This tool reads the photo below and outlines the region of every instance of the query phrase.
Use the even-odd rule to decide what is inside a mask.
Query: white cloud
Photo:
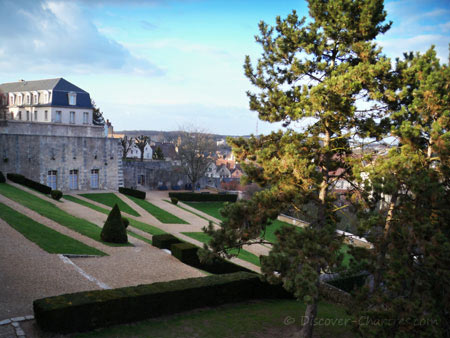
[[[106,72],[113,72],[153,76],[162,75],[164,71],[146,59],[135,56],[124,46],[102,34],[94,24],[86,11],[75,3],[63,1],[25,1],[3,0],[0,15],[0,28],[2,35],[0,42],[0,49],[4,55],[0,61],[0,68],[2,73],[16,73],[20,71],[54,74],[69,71],[73,73]]]
[[[402,57],[404,52],[408,52],[412,51],[414,52],[418,51],[422,53],[426,52],[431,46],[431,45],[435,45],[435,48],[437,55],[441,60],[441,62],[446,62],[448,59],[448,44],[450,41],[449,37],[441,35],[428,34],[430,35],[419,35],[409,38],[403,38],[384,40],[378,42],[383,48],[384,53],[393,58],[398,57]]]

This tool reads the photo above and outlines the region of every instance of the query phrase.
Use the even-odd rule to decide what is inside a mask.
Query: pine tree
[[[255,40],[263,47],[263,53],[254,69],[248,56],[244,64],[245,74],[258,89],[257,93],[248,93],[251,109],[258,112],[261,120],[272,122],[283,122],[285,129],[266,136],[228,140],[245,172],[247,181],[255,182],[266,189],[255,194],[250,202],[239,202],[225,208],[224,215],[228,217],[218,231],[210,227],[207,231],[213,238],[209,245],[214,252],[225,252],[230,248],[255,243],[268,242],[259,237],[281,211],[289,209],[308,215],[312,221],[310,226],[300,231],[294,227],[284,227],[278,233],[269,255],[261,258],[262,272],[271,283],[280,282],[299,299],[306,302],[305,323],[299,334],[303,337],[312,337],[319,296],[319,274],[339,268],[342,258],[338,253],[343,240],[335,231],[339,216],[332,188],[339,178],[353,182],[351,138],[357,134],[364,136],[377,136],[371,119],[380,116],[379,106],[369,103],[365,110],[358,110],[356,101],[361,98],[371,101],[382,99],[378,89],[383,88],[391,62],[380,55],[380,50],[373,42],[377,35],[388,30],[390,24],[383,24],[386,14],[383,9],[383,2],[376,0],[309,0],[310,21],[298,17],[294,10],[285,20],[277,16],[275,28],[261,22],[259,26],[260,34]],[[334,173],[340,168],[339,177]]]
[[[449,310],[450,298],[450,207],[450,158],[450,71],[447,65],[441,65],[432,47],[425,55],[408,53],[403,61],[398,60],[389,90],[384,99],[389,108],[391,135],[396,140],[395,145],[385,154],[378,154],[369,165],[359,168],[360,175],[355,175],[364,185],[367,195],[360,217],[363,221],[360,229],[374,245],[374,249],[358,258],[367,262],[366,269],[373,274],[374,280],[359,293],[360,306],[353,309],[359,317],[368,319],[360,321],[359,331],[366,336],[426,336],[433,337],[444,336],[450,332]]]
[[[158,146],[157,146],[152,156],[152,159],[157,160],[163,160],[165,159],[164,154],[160,147]]]
[[[126,229],[122,221],[122,218],[119,207],[116,203],[113,208],[109,214],[107,219],[103,227],[101,234],[101,239],[106,242],[115,243],[128,243]]]

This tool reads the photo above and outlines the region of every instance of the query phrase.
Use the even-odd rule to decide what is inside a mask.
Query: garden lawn
[[[166,211],[156,206],[145,200],[140,199],[132,196],[125,196],[130,199],[141,207],[160,221],[160,222],[170,224],[189,224],[189,223]]]
[[[166,233],[166,232],[154,226],[128,218],[130,225],[134,227],[152,235],[162,234]],[[97,206],[93,204],[80,199],[69,195],[65,195],[64,198],[76,203],[78,203],[82,205],[103,213],[109,215],[110,211],[106,209]],[[142,239],[143,237],[138,235],[129,230],[127,232],[131,232],[133,236],[137,238]],[[146,239],[145,241],[151,244],[150,240]]]
[[[92,193],[88,194],[81,194],[79,195],[86,198],[113,208],[116,203],[119,207],[120,211],[123,212],[127,213],[131,215],[139,217],[140,215],[133,209],[121,199],[113,193]]]
[[[226,202],[183,202],[190,206],[222,221],[224,220],[224,217],[220,214],[219,210],[223,207]],[[267,226],[264,238],[268,241],[275,243],[277,240],[275,232],[283,226],[294,226],[290,224],[279,220],[272,220],[271,225]],[[343,264],[345,267],[349,267],[350,258],[352,257],[348,252],[348,246],[344,243],[339,251],[343,254]],[[302,227],[297,227],[300,232]],[[208,239],[206,242],[210,240]],[[243,259],[245,258],[239,257]],[[259,262],[257,265],[259,266]]]
[[[79,204],[90,208],[97,211],[105,214],[108,215],[110,211],[104,208],[100,207],[96,205],[83,200],[71,195],[64,195],[63,198],[65,199]]]
[[[260,267],[260,264],[259,257],[241,248],[237,257]],[[207,243],[210,241],[211,237],[205,233],[203,232],[183,232],[181,233],[199,241],[203,243]],[[229,252],[233,254],[238,254],[238,249],[233,249]]]
[[[135,323],[111,327],[77,335],[78,338],[99,337],[152,337],[167,338],[190,337],[223,338],[246,337],[257,337],[261,338],[286,337],[290,336],[299,328],[305,309],[305,304],[294,300],[260,300],[233,304],[229,304],[218,307],[201,309],[147,320]],[[350,338],[355,336],[352,330],[352,318],[347,315],[344,308],[340,306],[323,302],[319,302],[317,322],[324,324],[315,326],[314,337],[331,338]]]
[[[226,202],[182,202],[211,216],[223,222],[224,218],[221,214],[219,210],[223,207]]]
[[[103,242],[100,237],[101,229],[100,227],[84,219],[76,217],[60,209],[53,204],[23,190],[17,188],[8,184],[0,184],[0,193],[10,199],[36,212],[41,215],[50,219],[85,236],[110,246],[127,246],[131,244],[119,244]]]
[[[106,254],[79,241],[58,232],[16,211],[3,203],[0,203],[0,218],[25,237],[36,244],[42,249],[51,254],[66,254],[93,255],[104,256]]]

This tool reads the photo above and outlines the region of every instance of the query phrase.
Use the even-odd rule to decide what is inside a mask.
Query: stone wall
[[[37,135],[32,135],[21,133],[11,133],[10,129],[7,134],[0,129],[0,170],[5,173],[18,173],[46,185],[48,171],[57,171],[57,189],[64,191],[69,191],[69,170],[78,170],[78,190],[91,190],[91,169],[99,169],[99,189],[118,190],[119,170],[118,162],[119,158],[118,154],[119,148],[117,140],[103,137],[69,136]],[[75,132],[73,128],[69,134],[73,135]]]
[[[87,137],[105,137],[105,130],[103,126],[66,124],[59,123],[57,124],[53,123],[33,122],[10,120],[0,120],[0,134],[9,134],[32,135],[62,136]]]

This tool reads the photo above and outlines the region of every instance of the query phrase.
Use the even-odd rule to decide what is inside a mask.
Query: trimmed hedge
[[[60,190],[52,190],[50,194],[53,199],[56,200],[60,200],[62,198],[63,194]]]
[[[5,183],[6,181],[6,179],[2,172],[0,170],[0,183]]]
[[[91,330],[96,328],[137,321],[204,307],[217,306],[222,304],[262,298],[287,298],[291,297],[288,293],[278,286],[272,286],[261,281],[257,274],[240,272],[233,274],[186,279],[108,290],[101,290],[82,292],[40,299],[33,301],[34,315],[38,326],[43,330],[47,331],[65,333]]]
[[[140,199],[144,199],[145,201],[146,196],[146,192],[134,189],[129,188],[119,187],[119,192],[123,194],[135,197]]]
[[[176,198],[181,201],[185,201],[204,202],[211,201],[232,202],[236,202],[238,195],[236,194],[209,194],[211,193],[205,194],[201,193],[183,192],[169,192],[169,198]]]
[[[193,244],[192,243],[181,243],[173,244],[170,248],[173,256],[180,260],[182,262],[186,264],[205,271],[215,274],[226,274],[240,272],[254,272],[239,265],[233,263],[221,258],[216,258],[209,264],[205,263],[201,263],[198,257],[197,253],[200,248]]]
[[[176,237],[170,234],[162,234],[158,235],[153,235],[152,238],[152,245],[161,249],[171,249],[171,245],[179,243],[182,243],[182,241]]]
[[[19,184],[24,185],[30,188],[38,191],[45,194],[50,194],[52,190],[51,188],[38,182],[29,179],[22,175],[13,173],[7,173],[7,178],[12,181]]]
[[[25,176],[24,176],[20,174],[12,173],[7,173],[7,179],[15,183],[20,184],[24,184],[25,180]]]

